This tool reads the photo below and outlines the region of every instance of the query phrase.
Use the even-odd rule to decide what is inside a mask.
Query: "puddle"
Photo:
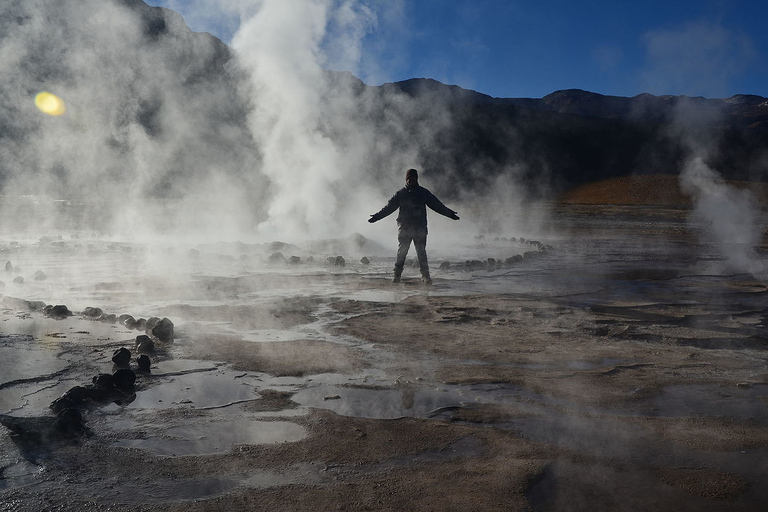
[[[44,375],[49,375],[65,369],[69,365],[68,361],[61,359],[51,350],[43,350],[32,348],[0,347],[0,386],[14,381],[34,378]]]
[[[277,421],[256,421],[241,419],[203,423],[206,420],[200,419],[194,424],[170,428],[163,431],[163,437],[151,437],[147,439],[129,440],[120,440],[112,446],[139,448],[161,455],[173,456],[217,454],[229,451],[232,445],[244,444],[255,445],[299,441],[305,437],[306,433],[302,427],[291,422]]]
[[[221,407],[232,403],[258,399],[259,395],[256,390],[260,383],[258,378],[244,373],[221,370],[214,370],[196,373],[191,373],[169,376],[163,375],[150,377],[158,377],[158,381],[155,385],[136,393],[136,399],[125,407],[134,410],[141,409],[166,409],[176,407],[191,407],[200,408]]]
[[[79,383],[73,380],[51,381],[39,383],[13,386],[5,389],[0,389],[0,413],[15,416],[34,416],[51,414],[49,407],[51,402]]]

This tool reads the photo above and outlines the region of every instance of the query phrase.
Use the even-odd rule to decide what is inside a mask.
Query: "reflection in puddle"
[[[256,445],[298,441],[307,436],[303,428],[291,422],[275,421],[253,421],[237,419],[231,421],[179,426],[165,430],[164,437],[153,437],[146,439],[117,441],[114,446],[139,448],[148,450],[161,455],[199,455],[223,453],[229,450],[232,445],[243,444]]]

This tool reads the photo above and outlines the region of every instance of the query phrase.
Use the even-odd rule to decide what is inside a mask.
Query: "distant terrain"
[[[53,3],[36,0],[13,0],[0,6],[0,47],[5,49],[0,89],[0,193],[13,181],[23,183],[28,194],[48,190],[77,192],[86,184],[99,186],[98,194],[129,190],[141,197],[182,197],[213,169],[242,190],[254,190],[254,203],[269,196],[270,182],[263,172],[263,149],[249,127],[248,115],[262,101],[229,47],[209,34],[191,32],[177,12],[146,5],[142,0],[63,0]],[[376,188],[386,188],[403,166],[420,166],[431,178],[431,188],[449,200],[479,196],[498,187],[499,180],[525,186],[527,192],[548,198],[579,185],[625,176],[678,174],[685,160],[699,155],[726,179],[757,182],[768,182],[768,98],[742,94],[723,99],[642,94],[629,99],[573,89],[557,91],[542,98],[497,98],[422,78],[370,87],[349,73],[326,72],[322,81],[312,130],[331,141],[343,168]],[[24,107],[39,90],[61,91],[70,101],[74,127],[50,127],[35,109]]]

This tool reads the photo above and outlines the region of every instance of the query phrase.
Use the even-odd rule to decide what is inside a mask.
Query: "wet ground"
[[[2,306],[0,313],[0,415],[16,429],[0,429],[0,500],[8,510],[585,510],[763,510],[768,497],[763,481],[768,474],[768,290],[764,280],[735,265],[731,253],[751,254],[760,269],[764,251],[700,242],[684,211],[631,207],[574,207],[555,211],[540,233],[467,233],[459,243],[432,246],[433,286],[421,285],[416,267],[407,266],[403,284],[391,284],[392,250],[360,236],[293,245],[231,243],[146,245],[71,233],[8,237],[0,242]],[[49,404],[71,388],[90,384],[93,376],[114,371],[111,354],[122,346],[135,351],[135,338],[144,332],[118,322],[92,320],[79,314],[89,307],[117,316],[170,318],[175,326],[174,342],[156,342],[150,373],[138,373],[133,391],[79,404],[88,431],[81,435],[60,435]],[[58,320],[44,316],[40,305],[66,305],[75,315]]]

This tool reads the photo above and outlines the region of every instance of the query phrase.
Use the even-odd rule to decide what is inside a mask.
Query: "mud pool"
[[[19,510],[38,510],[57,502],[68,510],[206,510],[221,507],[311,510],[314,503],[363,504],[375,510],[384,489],[464,500],[480,488],[485,505],[513,495],[510,506],[546,510],[577,510],[582,496],[598,485],[596,510],[638,509],[651,492],[660,509],[757,510],[768,498],[760,483],[768,473],[768,338],[768,288],[761,278],[732,269],[725,247],[699,242],[694,227],[677,211],[606,208],[599,217],[574,209],[557,213],[533,243],[518,233],[466,234],[461,242],[430,247],[434,286],[421,285],[416,267],[407,266],[401,285],[389,283],[394,250],[361,236],[293,245],[281,243],[143,244],[72,233],[6,235],[0,241],[2,309],[0,313],[0,412],[30,435],[25,437],[0,428],[0,499]],[[168,317],[175,325],[175,342],[157,345],[149,373],[137,373],[135,389],[118,400],[90,401],[81,408],[88,433],[74,439],[57,437],[49,404],[69,389],[90,384],[93,375],[113,372],[112,353],[121,346],[133,350],[138,331],[118,322],[94,321],[78,314],[89,307],[136,318]],[[43,316],[35,303],[67,305],[74,315],[61,321]],[[474,475],[459,484],[456,472]]]

